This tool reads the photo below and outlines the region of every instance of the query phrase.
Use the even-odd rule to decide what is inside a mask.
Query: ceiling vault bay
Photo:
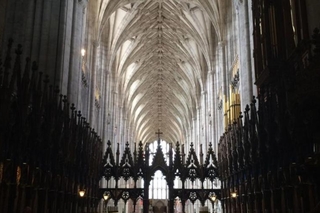
[[[162,136],[164,140],[172,142],[183,139],[192,125],[192,120],[196,115],[196,110],[199,105],[201,92],[206,90],[205,85],[208,71],[213,69],[213,43],[222,40],[222,26],[220,6],[221,2],[217,0],[135,0],[112,0],[108,1],[101,1],[99,13],[97,40],[104,40],[103,36],[108,32],[109,46],[106,63],[106,70],[111,70],[112,77],[115,81],[115,89],[119,97],[119,105],[125,109],[129,125],[135,130],[137,140],[148,142],[156,139],[155,132],[159,129],[164,132]]]

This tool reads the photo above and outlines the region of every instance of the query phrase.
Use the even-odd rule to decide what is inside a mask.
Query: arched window
[[[158,170],[159,171],[156,171],[153,177],[153,179],[150,183],[149,192],[149,198],[152,199],[168,199],[168,186],[165,177],[162,172]]]
[[[168,199],[168,187],[167,183],[166,178],[163,173],[159,170],[154,173],[153,178],[154,179],[150,182],[149,191],[149,198],[152,199]],[[164,155],[164,159],[167,165],[169,165],[169,154],[170,144],[163,140],[161,140],[160,143],[161,148]],[[152,165],[154,156],[155,156],[157,149],[158,145],[158,141],[154,141],[154,142],[149,144],[150,155],[149,158],[149,165]]]

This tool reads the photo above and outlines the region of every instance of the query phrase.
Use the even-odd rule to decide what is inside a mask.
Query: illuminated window
[[[150,183],[149,190],[149,198],[152,199],[168,199],[168,187],[167,183],[166,178],[163,173],[159,170],[157,171],[156,171],[153,177],[153,179]],[[162,151],[163,152],[166,164],[169,165],[169,155],[168,155],[170,147],[170,144],[165,141],[161,140],[160,144]],[[156,153],[158,145],[158,141],[155,141],[149,145],[150,154],[149,159],[149,165],[152,165],[153,159]]]
[[[168,188],[166,180],[161,171],[160,172],[159,170],[155,172],[153,179],[150,183],[149,192],[149,198],[152,199],[168,199]]]

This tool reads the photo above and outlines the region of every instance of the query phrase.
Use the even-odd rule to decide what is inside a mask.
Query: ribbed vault
[[[213,69],[213,41],[220,41],[222,36],[220,2],[216,0],[138,0],[134,1],[122,0],[101,1],[99,17],[99,29],[98,36],[101,41],[106,31],[110,31],[108,40],[109,44],[107,65],[107,70],[112,70],[111,74],[115,82],[117,91],[122,105],[126,110],[129,125],[135,130],[136,138],[145,142],[156,139],[155,132],[159,129],[164,133],[163,138],[167,141],[175,141],[181,139],[188,131],[196,114],[196,110],[199,105],[199,97],[205,86],[208,71]]]

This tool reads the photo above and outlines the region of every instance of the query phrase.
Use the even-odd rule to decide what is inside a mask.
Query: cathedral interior
[[[320,0],[27,0],[0,0],[0,213],[192,213],[305,213],[320,212],[320,132],[319,128],[320,112]]]

